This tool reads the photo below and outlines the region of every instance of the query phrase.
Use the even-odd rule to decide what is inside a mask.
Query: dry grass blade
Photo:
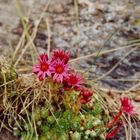
[[[100,52],[99,56],[101,56],[101,55],[113,52],[120,50],[130,48],[135,46],[138,47],[140,46],[136,46],[140,44],[136,43],[136,44],[128,45],[129,46],[124,46],[117,48],[103,51]],[[68,62],[72,63],[79,60],[84,59],[91,58],[89,57],[97,56],[98,52],[97,52],[84,56],[82,56],[71,60]]]
[[[78,1],[79,0],[74,0],[75,11],[77,23],[77,43],[78,41],[77,45],[76,50],[77,57],[79,57],[79,53],[80,43],[80,27],[79,14]]]
[[[21,49],[23,49],[19,57],[15,63],[14,66],[16,67],[21,59],[23,58],[23,56],[28,48],[29,46],[31,50],[32,61],[33,59],[33,63],[34,65],[35,61],[34,57],[37,56],[34,54],[38,54],[38,53],[35,46],[33,42],[36,36],[36,35],[38,28],[39,25],[44,15],[44,14],[47,10],[51,1],[49,0],[47,4],[43,10],[43,11],[38,21],[36,22],[34,30],[31,36],[30,37],[29,32],[26,24],[25,24],[21,10],[22,9],[20,4],[19,0],[17,0],[17,6],[18,12],[20,16],[24,29],[24,33],[25,33],[29,42],[27,44],[24,48]],[[18,44],[15,54],[14,52],[14,58],[16,54],[19,49],[19,45]]]
[[[51,44],[51,33],[49,21],[47,18],[46,22],[47,26],[48,38],[48,42],[47,40],[48,47],[47,52],[48,56],[50,56],[50,52]]]
[[[13,55],[12,60],[13,61],[15,60],[15,56],[19,53],[18,52],[22,46],[23,43],[24,45],[25,37],[25,32],[24,32],[21,37],[17,45]]]
[[[120,64],[124,59],[125,58],[131,53],[137,49],[137,47],[136,47],[134,48],[133,48],[120,59],[109,71],[102,76],[94,80],[95,81],[101,80],[102,79],[108,75],[120,65]],[[140,46],[139,45],[139,47],[140,47]]]

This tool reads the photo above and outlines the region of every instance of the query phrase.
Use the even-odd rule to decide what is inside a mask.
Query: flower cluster
[[[135,112],[135,108],[131,100],[126,97],[122,98],[120,98],[121,101],[121,105],[120,110],[126,114],[129,115],[133,115]]]
[[[79,94],[80,100],[80,101],[83,105],[84,104],[88,102],[92,99],[92,94],[93,94],[89,89],[85,88],[81,88],[80,91],[80,96]]]
[[[69,67],[68,63],[67,63],[69,59],[69,54],[67,51],[66,53],[62,50],[57,50],[59,49],[55,50],[52,54],[52,56],[50,59],[47,54],[43,54],[39,55],[38,60],[38,64],[33,66],[33,71],[37,76],[40,79],[38,80],[43,80],[47,77],[52,77],[54,81],[60,82],[62,83],[64,79],[68,77]]]
[[[135,107],[130,99],[126,97],[122,97],[124,98],[120,98],[121,104],[120,109],[119,107],[119,111],[107,125],[107,128],[111,128],[115,125],[117,124],[117,125],[106,137],[106,139],[108,139],[112,138],[116,135],[119,130],[122,124],[122,122],[120,126],[120,122],[119,121],[122,114],[123,113],[124,113],[130,116],[131,115],[135,114],[136,113],[135,111]]]
[[[55,49],[57,50],[54,50],[49,58],[47,54],[43,54],[39,55],[38,60],[38,64],[34,65],[33,68],[33,73],[36,74],[39,80],[43,80],[48,77],[51,77],[55,82],[60,83],[64,85],[64,89],[71,90],[69,89],[74,89],[79,91],[80,95],[79,95],[81,103],[83,104],[87,103],[91,100],[92,94],[92,92],[91,91],[87,89],[82,87],[83,83],[84,83],[83,80],[82,76],[80,75],[72,69],[70,67],[69,63],[70,55],[69,51],[64,51],[60,49]]]

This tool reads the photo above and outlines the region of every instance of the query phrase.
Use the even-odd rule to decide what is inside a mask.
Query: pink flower
[[[46,54],[41,54],[40,56],[39,54],[38,61],[41,62],[49,60],[48,59],[48,55]]]
[[[131,100],[126,97],[122,98],[120,98],[121,102],[121,106],[120,110],[128,115],[131,115],[135,113],[135,108]]]
[[[65,64],[64,61],[63,61],[59,59],[58,59],[52,62],[52,70],[51,68],[53,75],[53,80],[58,81],[56,82],[61,82],[62,83],[64,78],[67,78],[68,76],[69,67],[68,64]]]
[[[48,57],[46,54],[43,54],[39,56],[38,61],[39,59],[39,64],[37,64],[33,66],[33,71],[32,69],[33,73],[34,73],[38,76],[39,80],[41,80],[45,79],[46,76],[51,76],[50,66],[51,68],[50,64],[50,60],[49,62]]]
[[[52,56],[52,60],[56,60],[57,59],[63,60],[65,64],[69,61],[70,56],[70,52],[69,51],[65,51],[64,53],[64,51],[60,49],[57,49],[53,51]]]
[[[80,87],[81,85],[82,83],[83,85],[83,81],[81,80],[83,80],[81,76],[77,73],[70,73],[67,79],[66,80],[68,85],[71,86],[76,87]]]
[[[89,102],[90,101],[91,101],[93,93],[88,89],[86,88],[82,88],[81,87],[79,96],[80,98],[80,102],[83,104],[85,104]]]

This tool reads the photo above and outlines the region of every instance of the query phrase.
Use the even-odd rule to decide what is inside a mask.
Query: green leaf
[[[100,103],[96,103],[94,106],[94,111],[93,109],[94,112],[93,113],[95,116],[101,114],[103,110],[101,107],[101,104]]]
[[[46,140],[52,140],[54,135],[51,131],[49,132],[47,132],[46,136]]]
[[[53,116],[48,116],[47,118],[47,122],[51,124],[52,124],[56,121],[55,120]]]
[[[76,131],[80,129],[81,125],[80,126],[80,121],[79,117],[75,117],[71,120],[70,124],[71,122],[71,126],[72,130]]]
[[[20,136],[21,134],[21,133],[19,129],[15,129],[14,132],[15,137],[16,136]]]
[[[42,133],[45,134],[49,131],[49,127],[46,125],[42,125],[41,128]]]
[[[94,120],[88,120],[86,124],[86,129],[89,129],[93,127],[93,123],[92,125],[93,121]]]
[[[41,113],[39,108],[36,108],[33,113],[34,114],[32,114],[34,119],[36,120],[34,121],[37,121],[41,119]]]
[[[22,132],[21,136],[21,140],[26,140],[27,139],[27,135],[26,132]]]
[[[46,136],[40,136],[39,140],[46,140]]]
[[[47,132],[47,133],[40,136],[39,139],[40,140],[52,140],[57,138],[55,138],[56,136],[53,131],[51,131]]]
[[[56,124],[53,129],[54,131],[54,133],[55,131],[58,137],[63,133],[64,133],[64,130],[62,129],[61,128],[58,124]]]
[[[68,140],[69,139],[69,135],[65,133],[62,133],[62,135],[58,137],[58,140]]]
[[[64,118],[68,120],[70,120],[72,117],[72,111],[70,110],[66,110],[63,115]]]
[[[58,118],[62,116],[63,112],[62,111],[58,111],[54,113],[55,117]]]
[[[68,128],[68,121],[65,119],[63,118],[59,120],[59,128],[62,129],[66,131]]]
[[[41,117],[44,119],[48,117],[49,113],[48,109],[44,107],[44,108],[41,109]]]
[[[78,132],[74,132],[72,135],[72,140],[81,140],[81,134]]]

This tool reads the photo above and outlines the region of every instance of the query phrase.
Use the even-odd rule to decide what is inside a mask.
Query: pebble
[[[56,4],[50,5],[48,11],[52,13],[55,12],[53,13],[59,14],[64,12],[64,8],[63,4],[60,3]]]

